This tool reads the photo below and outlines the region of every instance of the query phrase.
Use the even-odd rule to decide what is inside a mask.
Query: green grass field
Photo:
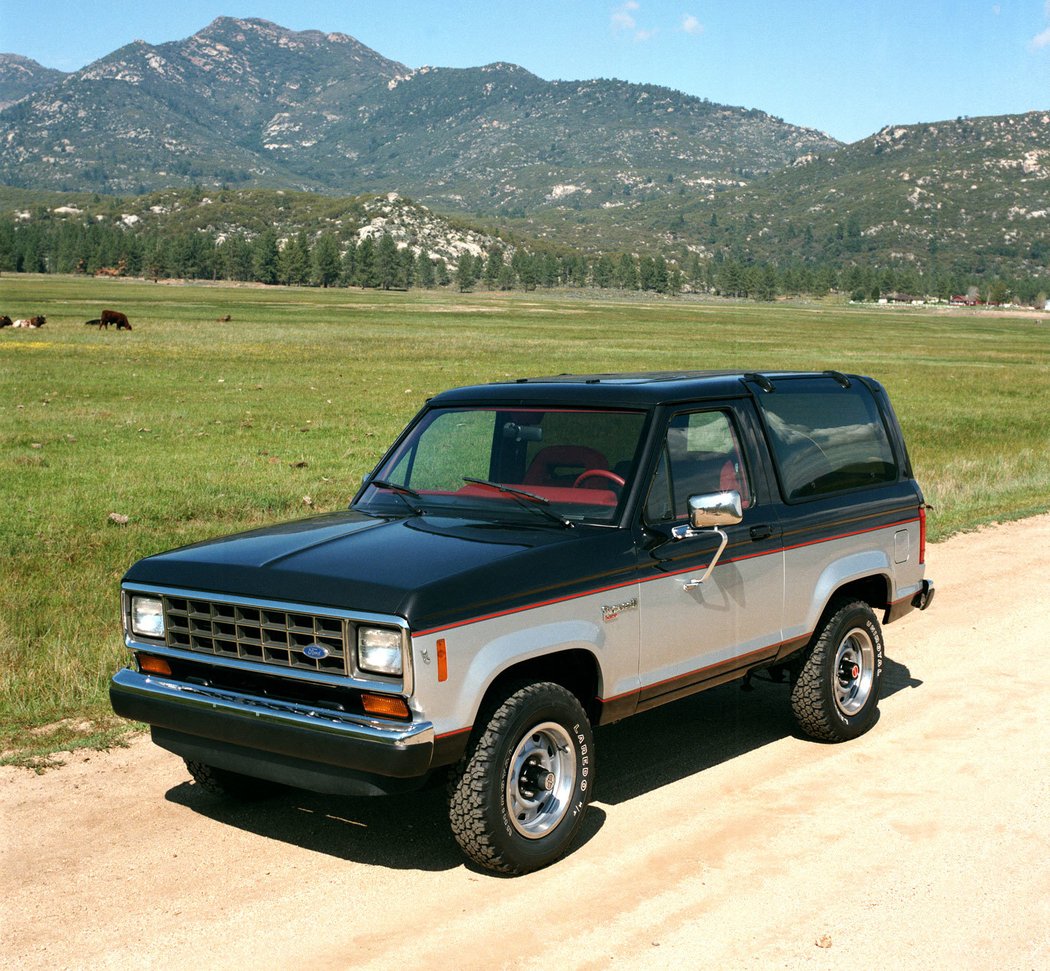
[[[431,393],[460,384],[547,373],[685,368],[828,368],[872,374],[886,385],[901,419],[920,480],[932,505],[931,538],[1050,509],[1050,320],[812,306],[730,305],[673,300],[599,299],[577,294],[397,293],[141,283],[134,281],[4,275],[0,280],[0,312],[14,317],[47,314],[41,330],[0,330],[0,745],[9,760],[76,744],[104,744],[122,730],[107,717],[106,682],[125,659],[118,619],[119,578],[137,557],[212,535],[344,506],[391,439]],[[105,307],[125,311],[135,327],[131,333],[83,327]]]

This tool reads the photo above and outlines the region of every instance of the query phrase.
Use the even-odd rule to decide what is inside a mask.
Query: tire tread
[[[821,741],[838,742],[853,738],[853,733],[844,732],[841,722],[835,718],[825,682],[828,653],[837,651],[837,638],[841,621],[848,614],[858,610],[866,612],[874,618],[870,607],[866,602],[858,600],[841,600],[834,602],[817,638],[805,656],[791,691],[792,710],[799,727],[807,734]],[[879,680],[877,676],[872,691],[874,695],[871,718],[878,699]],[[876,621],[875,632],[878,636],[877,651],[881,651],[881,632]],[[857,734],[861,734],[870,726],[861,720],[862,728]],[[881,656],[877,664],[881,669]]]
[[[550,682],[535,682],[513,687],[491,714],[484,729],[468,747],[460,762],[450,775],[448,787],[449,818],[452,832],[461,849],[470,860],[487,870],[510,875],[517,875],[539,867],[522,865],[511,853],[501,847],[489,812],[496,809],[488,803],[488,794],[493,781],[491,773],[500,773],[499,749],[514,720],[523,707],[550,702],[553,692],[560,701],[578,709],[577,717],[582,725],[587,722],[586,715],[575,696],[560,685]],[[566,819],[562,825],[572,825]]]

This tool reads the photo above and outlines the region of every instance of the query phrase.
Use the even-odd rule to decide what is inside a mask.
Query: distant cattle
[[[118,277],[125,275],[127,268],[127,260],[122,257],[115,267],[100,267],[94,271],[94,276]]]
[[[216,318],[216,322],[229,322],[233,319],[231,315],[227,314],[220,317]]]
[[[132,327],[124,313],[107,309],[102,311],[100,317],[97,322],[100,329],[104,328],[108,329],[110,324],[114,324],[117,330],[132,330]]]
[[[14,320],[11,324],[14,328],[20,328],[35,329],[43,326],[46,322],[46,317],[41,315],[30,318]]]
[[[13,326],[13,322],[11,318],[5,314],[0,317],[0,328],[6,327]]]

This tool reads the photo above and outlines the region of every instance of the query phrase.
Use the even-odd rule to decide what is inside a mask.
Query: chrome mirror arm
[[[724,492],[690,496],[688,501],[689,522],[675,527],[671,530],[672,540],[678,541],[707,534],[711,531],[719,536],[720,542],[702,577],[690,579],[685,585],[685,589],[694,589],[706,581],[727,547],[729,540],[728,534],[720,527],[740,523],[742,519],[742,500],[738,491],[728,490]]]
[[[710,531],[719,535],[720,543],[702,576],[698,578],[692,578],[684,584],[684,589],[688,590],[697,588],[707,580],[727,546],[729,539],[728,534],[719,527],[712,527]],[[698,530],[694,531],[689,527],[679,527],[690,531],[690,535],[697,535],[707,530]],[[680,537],[675,535],[675,539],[686,538],[685,534]]]

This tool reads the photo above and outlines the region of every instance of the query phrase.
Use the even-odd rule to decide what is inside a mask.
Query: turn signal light
[[[408,719],[410,714],[407,704],[403,698],[394,696],[363,693],[361,697],[362,706],[367,713],[380,716]]]
[[[148,655],[139,655],[138,659],[140,670],[144,672],[170,676],[172,671],[168,662],[161,658]]]
[[[438,682],[442,682],[446,681],[448,677],[447,656],[447,647],[445,638],[437,639],[436,649]]]

